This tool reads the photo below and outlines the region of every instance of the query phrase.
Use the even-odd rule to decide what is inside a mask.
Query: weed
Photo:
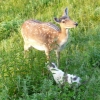
[[[87,1],[81,0],[40,0],[23,0],[25,1],[20,0],[14,1],[16,0],[1,0],[0,3],[0,59],[0,100],[100,100],[100,9],[99,4],[100,6],[100,1],[88,0]],[[55,23],[53,19],[54,17],[58,17],[62,15],[63,11],[67,6],[69,10],[69,16],[71,16],[73,20],[77,21],[79,24],[77,28],[75,29],[70,30],[70,32],[68,42],[65,48],[61,53],[60,66],[61,69],[71,74],[75,74],[81,77],[83,81],[87,81],[86,83],[81,85],[77,88],[73,83],[72,87],[67,84],[63,87],[59,87],[54,81],[52,76],[47,69],[45,65],[46,59],[44,52],[39,51],[34,49],[31,49],[28,53],[28,57],[24,59],[23,44],[23,40],[21,36],[20,28],[23,22],[28,19],[35,19],[47,22],[51,22]],[[52,61],[56,61],[54,53],[53,52],[51,53]]]

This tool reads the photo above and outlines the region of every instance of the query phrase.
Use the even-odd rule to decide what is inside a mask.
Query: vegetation
[[[94,1],[96,0],[40,0],[0,0],[0,100],[100,100],[100,0]],[[62,13],[67,6],[69,10],[69,15],[71,18],[79,23],[78,27],[74,29],[71,29],[70,32],[69,39],[66,48],[61,52],[61,56],[60,63],[61,64],[60,69],[61,69],[71,74],[75,74],[81,77],[83,81],[87,81],[87,83],[82,85],[78,87],[74,85],[70,86],[67,83],[64,87],[60,87],[55,83],[51,74],[47,69],[45,64],[46,60],[45,53],[34,49],[31,49],[28,53],[29,56],[26,58],[24,58],[23,47],[23,38],[22,40],[20,29],[23,22],[28,19],[35,19],[47,22],[51,22],[56,24],[53,19],[55,17],[61,17]],[[52,61],[56,61],[55,55],[53,51],[51,55],[52,57]]]

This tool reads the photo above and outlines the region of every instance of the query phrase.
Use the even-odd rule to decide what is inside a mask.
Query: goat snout
[[[75,23],[76,26],[78,26],[78,23]]]

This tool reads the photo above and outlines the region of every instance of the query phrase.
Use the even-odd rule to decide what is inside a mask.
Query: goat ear
[[[64,12],[63,16],[68,16],[68,8],[66,8]]]
[[[54,68],[58,67],[54,64],[56,63],[52,63],[51,67],[52,66]]]
[[[53,19],[57,22],[60,22],[60,19],[56,18]]]

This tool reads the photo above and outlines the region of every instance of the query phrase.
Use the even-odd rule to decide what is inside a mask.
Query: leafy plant
[[[25,1],[19,0],[8,0],[10,1],[5,0],[1,0],[0,3],[0,100],[100,100],[100,45],[100,8],[100,0],[96,1],[86,0],[88,1],[80,0],[82,1],[76,0],[40,0],[23,0]],[[78,27],[70,30],[68,42],[65,48],[61,53],[60,65],[60,69],[61,69],[67,73],[79,75],[82,79],[82,84],[78,87],[74,84],[73,83],[70,87],[66,82],[66,86],[60,87],[55,83],[51,74],[47,69],[45,62],[46,62],[46,58],[44,52],[39,51],[34,49],[30,49],[27,53],[27,58],[24,58],[23,45],[23,40],[21,36],[21,26],[24,21],[28,19],[35,19],[40,20],[46,22],[51,22],[56,24],[53,19],[54,17],[58,17],[62,16],[63,12],[66,7],[68,7],[69,11],[69,16],[74,20],[78,22]],[[53,52],[51,53],[52,61],[56,61],[55,55]],[[85,81],[86,83],[83,82]]]

